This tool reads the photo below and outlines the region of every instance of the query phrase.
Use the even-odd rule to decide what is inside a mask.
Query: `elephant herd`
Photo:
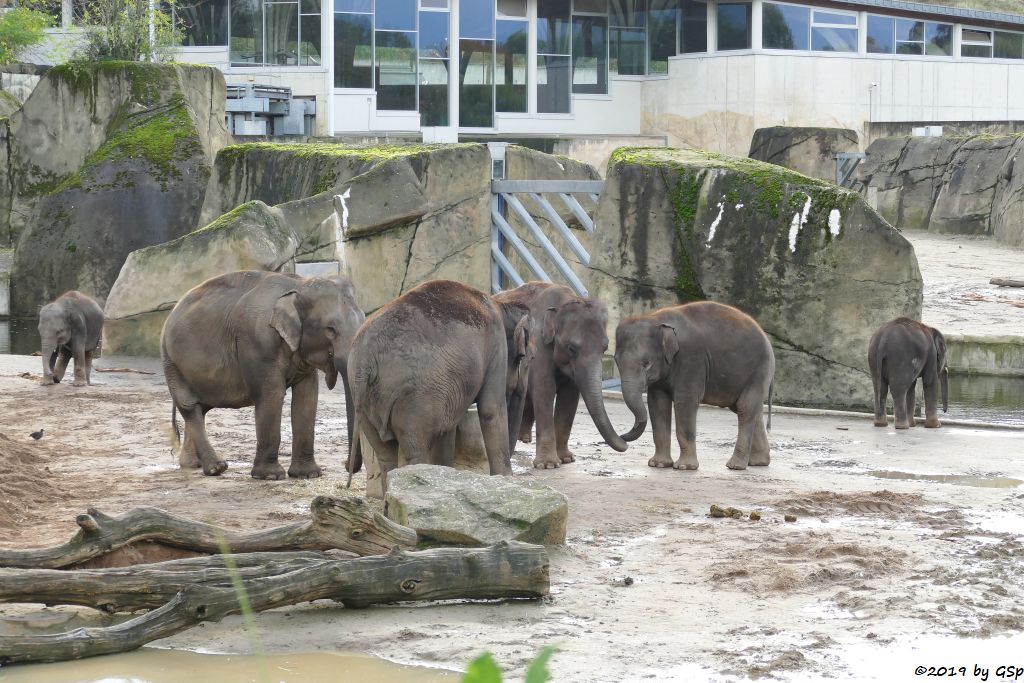
[[[730,306],[708,301],[680,305],[625,319],[617,326],[614,358],[622,380],[622,397],[635,419],[631,430],[619,436],[606,413],[602,390],[602,359],[608,348],[606,308],[598,301],[579,296],[565,286],[535,281],[493,296],[451,280],[432,280],[415,287],[367,317],[359,308],[353,283],[342,277],[304,277],[286,273],[241,271],[210,278],[185,294],[167,317],[161,336],[161,353],[181,466],[217,476],[227,468],[208,440],[204,416],[213,408],[255,407],[257,450],[251,474],[256,479],[283,479],[286,472],[278,461],[283,403],[291,388],[292,457],[286,475],[298,479],[322,475],[313,453],[320,370],[332,390],[340,376],[345,392],[349,443],[348,476],[361,468],[363,439],[374,450],[386,485],[388,471],[409,463],[453,464],[455,433],[468,409],[475,403],[491,474],[511,475],[511,456],[516,440],[535,443],[534,467],[553,468],[575,461],[568,439],[581,397],[604,441],[618,452],[643,434],[650,418],[655,446],[649,466],[697,470],[696,417],[700,403],[730,408],[738,417],[738,435],[728,469],[768,465],[771,457],[762,407],[767,398],[770,430],[775,361],[769,338],[753,318]],[[912,427],[917,379],[924,384],[926,427],[938,427],[937,395],[947,402],[946,344],[940,332],[906,317],[885,324],[871,338],[868,357],[874,389],[875,425],[886,426],[886,396],[892,391],[897,429]],[[71,358],[75,359],[75,386],[89,383],[92,360],[99,357],[103,317],[102,309],[88,296],[72,290],[41,309],[39,326],[44,367],[43,384],[60,382]],[[676,461],[670,456],[673,411],[680,453]],[[177,413],[184,421],[184,439],[178,431]]]

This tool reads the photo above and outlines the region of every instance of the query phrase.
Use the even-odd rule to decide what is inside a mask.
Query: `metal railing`
[[[838,153],[835,158],[836,164],[836,184],[843,187],[852,187],[854,180],[854,173],[859,164],[865,159],[866,155],[863,153]]]

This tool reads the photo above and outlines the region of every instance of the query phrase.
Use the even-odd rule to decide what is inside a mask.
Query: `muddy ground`
[[[585,412],[579,415],[572,442],[578,461],[553,472],[531,470],[531,447],[519,444],[516,475],[542,480],[569,496],[568,545],[551,549],[552,596],[542,602],[381,607],[355,611],[325,602],[260,614],[258,639],[268,652],[349,651],[457,670],[486,648],[520,680],[525,665],[543,644],[560,646],[551,666],[557,681],[687,680],[749,678],[816,679],[825,675],[894,681],[915,678],[914,667],[1024,664],[1024,431],[952,427],[904,432],[873,427],[869,419],[775,414],[771,466],[733,473],[724,467],[735,438],[735,417],[728,411],[704,407],[698,420],[699,471],[652,470],[645,463],[654,450],[649,432],[622,455],[603,445]],[[322,391],[316,454],[327,475],[316,481],[260,482],[247,475],[255,448],[252,410],[214,410],[208,417],[212,442],[231,466],[220,478],[178,469],[169,444],[170,403],[159,374],[97,373],[94,387],[38,386],[39,358],[0,356],[0,483],[0,547],[16,548],[59,543],[73,534],[73,516],[91,506],[115,515],[137,505],[151,505],[235,529],[252,529],[299,520],[314,494],[359,495],[362,474],[350,493],[342,490],[345,433],[342,393]],[[237,617],[157,642],[160,647],[249,653],[256,642]],[[709,518],[711,503],[761,512],[761,521]],[[153,361],[105,357],[98,366],[156,370]],[[610,416],[623,431],[632,423],[623,404],[608,401]],[[78,617],[54,616],[64,627],[103,619],[84,609]],[[0,618],[25,614],[26,607],[0,606]],[[286,405],[283,454],[290,451]],[[37,442],[27,435],[42,427],[46,434]]]

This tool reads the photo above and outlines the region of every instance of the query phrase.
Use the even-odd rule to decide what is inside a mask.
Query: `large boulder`
[[[736,306],[756,318],[772,340],[776,356],[775,397],[793,405],[870,406],[871,384],[867,370],[867,347],[870,336],[881,324],[901,315],[920,317],[922,301],[922,281],[912,245],[854,192],[770,164],[694,150],[620,149],[612,157],[605,188],[597,208],[595,242],[589,280],[590,293],[607,304],[610,314],[609,338],[614,340],[614,325],[624,317],[692,300],[709,299]]]
[[[844,152],[856,152],[859,148],[857,132],[849,129],[832,128],[775,126],[755,130],[752,140],[749,154],[750,158],[789,168],[814,178],[834,182],[836,174],[836,154]]]
[[[193,287],[211,277],[238,270],[294,271],[294,257],[298,241],[286,223],[281,211],[254,200],[240,206],[199,230],[167,243],[134,251],[127,257],[105,305],[104,348],[115,353],[137,355],[158,355],[162,326],[174,304]]]
[[[385,511],[389,519],[415,529],[420,538],[448,545],[484,546],[503,541],[513,540],[541,544],[561,544],[565,542],[568,506],[565,495],[537,481],[498,476],[491,476],[434,465],[412,465],[389,472]]]
[[[59,66],[48,70],[20,110],[11,116],[7,132],[8,152],[0,174],[13,190],[13,203],[0,221],[0,235],[6,227],[17,246],[11,284],[16,315],[32,315],[39,305],[72,288],[85,291],[103,303],[129,252],[182,236],[196,228],[214,156],[227,139],[224,123],[225,89],[223,77],[218,70],[206,67],[111,62]]]

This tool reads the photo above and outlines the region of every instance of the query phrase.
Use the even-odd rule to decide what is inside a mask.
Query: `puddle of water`
[[[246,655],[203,654],[192,652],[144,648],[136,652],[51,664],[21,665],[4,668],[1,678],[7,683],[192,683],[196,681],[216,681],[220,683],[314,683],[331,680],[372,681],[382,683],[436,683],[457,681],[462,674],[429,668],[404,666],[368,656],[330,653],[310,653],[260,656]]]
[[[9,354],[28,355],[40,350],[40,343],[38,329],[38,321],[34,319],[9,319],[0,321],[0,354]]]
[[[908,472],[887,470],[872,470],[865,473],[869,475],[883,479],[928,481],[984,488],[1015,488],[1021,485],[1024,481],[1008,477],[953,474],[924,474]]]
[[[945,416],[951,419],[968,419],[1003,424],[1024,425],[1024,378],[974,375],[949,375],[949,413],[939,413],[940,422]],[[920,397],[921,391],[919,386],[918,392]]]
[[[975,514],[967,514],[967,520],[976,524],[983,530],[996,533],[1004,533],[1016,535],[1024,535],[1024,517],[1010,513],[982,513],[978,512]],[[995,539],[985,539],[990,542],[995,542]]]

